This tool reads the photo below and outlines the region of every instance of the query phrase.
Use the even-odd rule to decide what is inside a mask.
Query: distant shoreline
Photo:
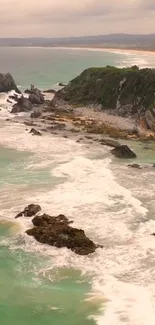
[[[49,49],[53,49],[76,50],[93,51],[106,52],[120,54],[140,54],[138,53],[142,54],[155,55],[155,50],[136,49],[128,48],[118,48],[108,47],[110,48],[102,47],[95,47],[87,46],[89,47],[83,46],[45,46],[0,46],[0,48],[32,48]]]

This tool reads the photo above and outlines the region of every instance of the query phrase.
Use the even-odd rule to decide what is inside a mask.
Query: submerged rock
[[[31,134],[32,132],[32,135],[42,136],[41,132],[38,131],[34,128],[33,127],[30,131]]]
[[[21,212],[16,215],[15,219],[21,217],[31,217],[35,215],[40,211],[41,211],[41,209],[40,205],[35,204],[31,204],[29,205]]]
[[[16,84],[13,78],[10,73],[5,74],[1,74],[0,72],[0,92],[8,92],[12,90],[14,90],[18,93],[20,93],[19,89],[18,89]]]
[[[112,150],[111,151],[111,152],[115,157],[120,158],[124,158],[129,159],[136,158],[136,154],[126,145],[121,145],[117,147]]]

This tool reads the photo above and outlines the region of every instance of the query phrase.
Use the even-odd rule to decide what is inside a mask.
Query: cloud
[[[133,32],[137,33],[140,29],[142,33],[153,32],[153,21],[155,18],[155,0],[75,0],[46,0],[42,1],[34,0],[0,0],[1,16],[0,23],[1,27],[0,32],[0,37],[11,36],[66,36],[77,35],[96,34],[120,32]]]

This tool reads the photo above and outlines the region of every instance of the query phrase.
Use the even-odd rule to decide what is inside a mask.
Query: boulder
[[[21,212],[16,215],[15,219],[21,217],[31,217],[35,215],[40,211],[41,211],[41,209],[40,205],[35,204],[31,204],[29,205]]]
[[[26,98],[22,95],[19,99],[18,97],[18,101],[15,105],[14,103],[11,113],[27,112],[32,110],[33,107],[32,104],[28,98]]]
[[[8,92],[12,90],[14,90],[18,93],[20,93],[19,89],[18,89],[16,84],[13,78],[10,73],[5,74],[1,74],[0,72],[0,93],[3,92]]]
[[[116,147],[112,150],[111,151],[111,152],[115,157],[120,158],[124,158],[129,159],[136,158],[136,154],[126,145],[121,145],[117,147]]]
[[[66,247],[71,250],[77,254],[82,255],[87,255],[95,252],[96,248],[100,247],[102,246],[97,245],[87,237],[82,229],[73,228],[68,224],[72,223],[63,215],[60,215],[56,217],[51,216],[46,214],[39,216],[35,216],[32,222],[34,226],[33,228],[26,231],[27,235],[32,236],[39,242],[43,244],[47,244],[51,246],[54,246],[58,248]]]
[[[41,132],[38,131],[34,128],[33,127],[30,131],[31,134],[33,135],[42,136]]]

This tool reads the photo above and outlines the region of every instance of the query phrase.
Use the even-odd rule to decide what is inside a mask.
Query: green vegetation
[[[77,77],[70,82],[68,86],[58,93],[58,97],[59,96],[71,104],[78,105],[82,105],[101,104],[103,109],[109,109],[116,110],[122,115],[135,114],[144,112],[148,109],[155,108],[155,69],[139,69],[136,65],[128,68],[118,68],[111,66],[106,66],[108,67],[90,68],[85,70]]]

